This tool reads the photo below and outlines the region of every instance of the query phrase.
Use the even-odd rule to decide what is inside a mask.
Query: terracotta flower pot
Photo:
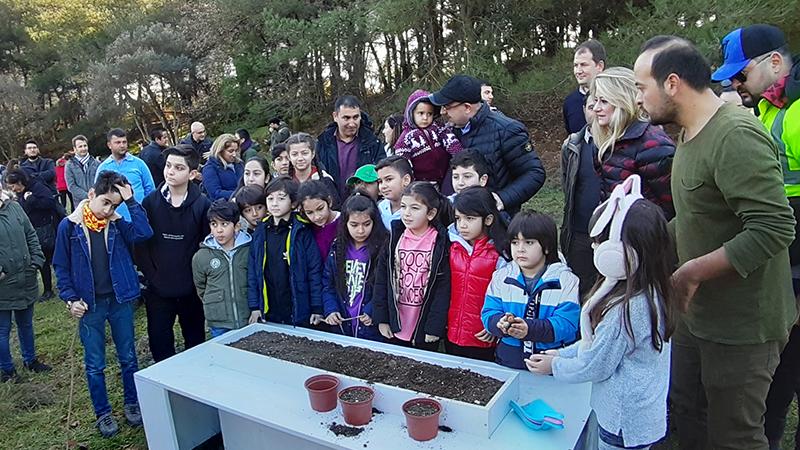
[[[331,375],[323,374],[310,377],[305,382],[305,386],[309,394],[309,398],[312,409],[319,412],[328,412],[336,409],[337,399],[337,390],[340,383],[338,378]]]
[[[426,398],[414,398],[404,403],[402,408],[406,419],[408,433],[411,438],[418,441],[426,441],[434,438],[438,435],[439,419],[442,407],[440,403],[434,399]]]
[[[353,386],[340,391],[338,395],[345,421],[348,425],[355,426],[365,425],[370,422],[372,415],[372,404],[374,397],[374,390],[366,386]]]

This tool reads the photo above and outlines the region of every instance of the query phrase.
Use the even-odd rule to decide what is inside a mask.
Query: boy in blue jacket
[[[105,341],[105,321],[109,322],[121,370],[124,398],[124,415],[131,426],[141,426],[142,422],[133,376],[138,369],[135,345],[132,302],[140,296],[139,282],[129,249],[133,244],[150,238],[153,232],[143,209],[133,197],[133,191],[126,178],[117,172],[102,171],[88,194],[88,198],[77,205],[74,211],[59,223],[53,262],[59,294],[73,317],[80,320],[80,336],[84,351],[86,377],[97,420],[96,426],[105,438],[118,433],[118,426],[112,415],[107,393],[104,373],[106,348]],[[131,222],[124,220],[114,211],[124,201],[130,213]]]
[[[249,323],[255,323],[260,320],[293,325],[316,325],[322,322],[321,277],[322,264],[320,254],[311,229],[293,212],[297,199],[298,183],[286,176],[278,176],[266,186],[266,202],[269,215],[260,222],[252,236],[248,275],[248,304],[251,312]]]
[[[532,354],[565,346],[577,340],[580,309],[578,298],[579,280],[559,258],[556,226],[551,218],[543,214],[525,211],[517,214],[509,225],[508,232],[512,262],[494,273],[487,291],[481,317],[484,327],[493,335],[501,339],[494,356],[498,364],[517,369],[527,369],[524,360]]]

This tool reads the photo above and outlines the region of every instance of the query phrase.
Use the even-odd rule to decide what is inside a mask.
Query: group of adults
[[[708,62],[692,43],[674,36],[657,36],[644,44],[632,70],[609,66],[603,46],[594,39],[577,46],[574,56],[574,74],[579,87],[564,100],[563,110],[564,126],[569,135],[562,148],[562,182],[566,201],[561,241],[563,254],[580,279],[584,293],[596,279],[587,227],[595,207],[614,186],[635,172],[642,177],[644,197],[660,206],[667,217],[676,248],[677,268],[673,275],[674,296],[683,314],[672,340],[670,410],[680,448],[780,448],[788,409],[800,387],[800,331],[796,296],[800,293],[800,242],[796,238],[800,216],[800,64],[792,59],[783,31],[773,26],[760,24],[736,29],[722,39],[724,62],[712,73]],[[673,123],[681,128],[677,147],[660,126]],[[712,89],[714,81],[728,87],[720,98]],[[800,432],[794,445],[800,449]]]

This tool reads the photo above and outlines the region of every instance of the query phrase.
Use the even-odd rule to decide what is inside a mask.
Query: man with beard
[[[342,95],[336,99],[332,115],[333,120],[318,137],[315,152],[317,158],[323,169],[329,173],[336,183],[341,198],[346,198],[348,191],[347,181],[355,172],[357,168],[367,164],[375,164],[380,160],[386,157],[384,149],[373,132],[372,123],[368,115],[362,110],[360,102],[356,97],[349,95]]]
[[[745,106],[758,108],[759,118],[778,146],[783,172],[785,193],[793,210],[796,222],[795,235],[799,232],[800,218],[800,100],[800,64],[793,63],[784,34],[780,29],[770,25],[757,24],[732,31],[723,39],[724,59],[723,65],[711,76],[714,81],[730,80],[731,86],[737,89]],[[765,419],[765,430],[771,448],[779,448],[785,425],[786,413],[800,385],[800,327],[794,326],[791,332],[789,340],[781,356],[781,362],[776,370],[767,400],[767,411]],[[800,240],[796,239],[789,248],[794,294],[800,293]]]
[[[674,297],[668,300],[684,312],[672,339],[671,393],[672,415],[676,425],[680,448],[767,449],[768,443],[764,433],[765,400],[779,357],[797,313],[791,283],[787,249],[794,237],[794,219],[783,189],[783,176],[778,159],[778,148],[757,119],[742,108],[721,101],[710,88],[710,70],[707,61],[690,42],[671,36],[659,36],[645,43],[634,68],[640,102],[655,124],[674,123],[684,128],[673,161],[671,185],[676,216],[670,223],[670,231],[674,233],[680,268],[673,274]]]
[[[24,169],[29,177],[33,178],[45,185],[52,193],[55,198],[57,194],[55,182],[56,175],[55,168],[55,164],[53,160],[48,158],[44,158],[40,156],[40,150],[35,140],[28,140],[25,144],[24,152],[27,158],[23,160],[19,163],[20,168]]]

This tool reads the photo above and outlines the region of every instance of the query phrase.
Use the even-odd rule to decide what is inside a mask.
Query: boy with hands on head
[[[140,287],[130,251],[132,244],[148,240],[153,233],[144,210],[135,200],[131,186],[123,175],[109,171],[102,171],[87,198],[77,205],[74,211],[59,223],[53,262],[60,297],[64,300],[71,315],[80,321],[79,333],[84,350],[84,360],[89,391],[97,419],[96,426],[104,437],[110,437],[120,430],[112,415],[105,382],[105,321],[109,322],[121,369],[125,417],[131,426],[141,426],[142,422],[133,376],[138,369],[135,345],[132,302],[140,297]],[[124,220],[115,210],[123,201],[128,208],[132,221]]]

